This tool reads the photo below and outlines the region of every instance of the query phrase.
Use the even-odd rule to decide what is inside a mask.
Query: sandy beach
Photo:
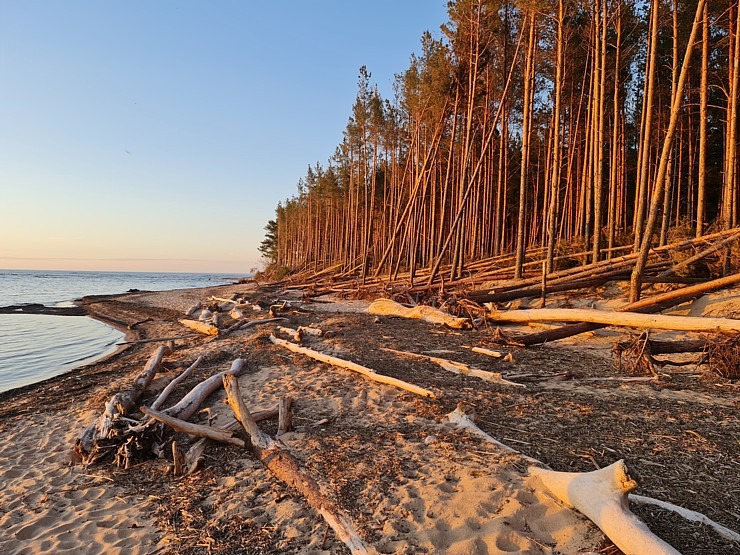
[[[740,528],[740,471],[737,384],[693,366],[671,369],[657,382],[593,379],[623,377],[608,355],[612,340],[623,332],[608,329],[558,345],[524,349],[494,345],[493,329],[453,330],[425,322],[366,314],[366,301],[301,302],[301,293],[251,285],[230,285],[213,288],[88,298],[81,304],[93,314],[127,330],[131,340],[191,335],[178,321],[189,307],[214,295],[223,298],[240,292],[261,308],[248,318],[266,318],[269,305],[283,303],[283,327],[314,326],[334,333],[329,337],[305,337],[303,345],[434,391],[436,398],[424,398],[286,350],[268,340],[278,324],[251,327],[224,337],[197,336],[179,340],[139,405],[148,405],[171,379],[201,355],[205,362],[173,392],[173,402],[201,380],[227,368],[238,357],[248,363],[237,383],[250,410],[273,407],[285,395],[294,398],[293,429],[279,438],[351,520],[371,553],[526,554],[620,553],[592,522],[553,498],[527,470],[529,462],[449,423],[446,416],[460,404],[477,416],[478,426],[496,439],[557,470],[590,471],[623,458],[641,486],[636,492],[701,512],[732,529]],[[48,381],[0,395],[0,530],[0,552],[10,554],[71,553],[277,553],[336,554],[349,552],[306,500],[278,480],[247,449],[208,442],[203,468],[188,477],[172,476],[170,450],[122,469],[105,460],[85,467],[74,457],[74,441],[99,414],[112,394],[130,385],[159,343],[130,344],[108,359]],[[655,533],[685,554],[740,553],[740,546],[660,508],[632,507]],[[433,362],[392,352],[387,348],[461,361],[492,372],[553,376],[567,372],[567,378],[544,379],[519,386],[446,372]],[[223,427],[234,416],[219,389],[191,421]],[[690,310],[732,309],[724,299],[703,299]],[[512,354],[509,361],[472,352],[472,345]],[[195,440],[168,431],[164,443],[190,444]],[[275,436],[278,422],[267,419],[259,427]]]

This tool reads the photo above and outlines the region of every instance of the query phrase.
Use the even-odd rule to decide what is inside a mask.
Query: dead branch
[[[185,433],[193,436],[205,438],[241,447],[245,446],[244,440],[234,437],[230,431],[224,429],[200,425],[166,415],[167,414],[142,406],[140,409],[142,413],[151,418],[165,424],[171,428],[176,432]]]
[[[271,335],[270,338],[273,344],[279,345],[291,351],[305,355],[325,363],[357,372],[362,375],[371,380],[393,386],[423,396],[435,398],[435,394],[431,391],[389,376],[379,374],[373,370],[350,361],[345,360],[318,352],[312,349],[294,344]]]
[[[437,364],[445,370],[458,374],[475,377],[485,381],[502,383],[519,387],[527,387],[523,384],[513,382],[505,379],[501,373],[488,372],[468,365],[464,363],[428,355],[403,351],[387,348],[383,348],[383,350],[404,356],[415,357],[431,361]]]

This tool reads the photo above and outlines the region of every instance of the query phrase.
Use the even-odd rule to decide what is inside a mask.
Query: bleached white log
[[[371,369],[355,363],[316,351],[312,349],[291,343],[287,341],[271,335],[270,340],[275,344],[297,353],[303,354],[310,357],[325,363],[357,372],[369,379],[377,382],[395,386],[401,389],[427,397],[436,397],[436,395],[431,391],[398,379],[380,374]]]
[[[425,359],[435,363],[445,370],[454,373],[478,378],[485,381],[502,383],[519,387],[526,387],[524,384],[513,382],[506,379],[499,373],[486,371],[473,367],[461,362],[451,360],[419,353],[415,353],[387,348],[383,348],[383,350],[402,355]]]
[[[566,504],[576,509],[595,523],[613,543],[627,555],[681,555],[677,550],[651,532],[647,525],[630,511],[627,494],[638,486],[628,474],[624,461],[620,460],[609,466],[592,472],[583,473],[573,472],[559,472],[530,466],[529,473],[538,477],[552,494]]]
[[[380,299],[373,302],[367,309],[370,314],[401,317],[415,319],[420,319],[432,323],[439,324],[443,324],[456,329],[466,329],[471,327],[470,321],[466,318],[458,318],[433,307],[420,305],[412,308],[407,308],[400,304],[389,299]]]
[[[243,359],[235,359],[228,370],[221,372],[201,382],[196,386],[175,405],[163,411],[167,415],[184,420],[186,420],[195,413],[206,398],[222,386],[222,379],[224,375],[238,375],[242,370],[246,363]]]
[[[535,321],[589,322],[614,326],[684,331],[725,332],[740,332],[740,319],[697,317],[610,311],[594,309],[529,309],[502,311],[491,311],[486,314],[488,319],[497,322],[506,322],[523,323]]]

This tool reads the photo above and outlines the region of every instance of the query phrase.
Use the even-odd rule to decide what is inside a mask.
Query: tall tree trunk
[[[699,0],[695,17],[686,50],[677,87],[677,91],[671,109],[669,126],[663,143],[658,172],[652,197],[647,223],[644,232],[637,262],[632,273],[630,285],[630,301],[635,302],[640,299],[642,280],[642,274],[646,265],[659,210],[663,197],[665,179],[678,118],[680,111],[683,92],[688,74],[693,48],[701,21],[706,0]]]
[[[522,138],[518,216],[517,227],[516,257],[515,268],[515,279],[521,278],[524,261],[525,242],[526,195],[528,178],[531,122],[533,94],[532,95],[534,72],[534,58],[536,45],[535,34],[535,12],[533,8],[527,15],[529,35],[527,51],[525,57],[524,85],[522,115]]]

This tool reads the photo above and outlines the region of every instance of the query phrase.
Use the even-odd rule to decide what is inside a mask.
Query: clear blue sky
[[[294,194],[308,164],[325,163],[340,142],[354,101],[359,67],[366,64],[384,97],[391,99],[393,76],[407,69],[411,52],[418,52],[423,30],[439,36],[439,26],[446,21],[446,0],[197,1],[179,0],[74,1],[0,0],[0,268],[246,272],[259,261],[258,246],[278,202]]]

